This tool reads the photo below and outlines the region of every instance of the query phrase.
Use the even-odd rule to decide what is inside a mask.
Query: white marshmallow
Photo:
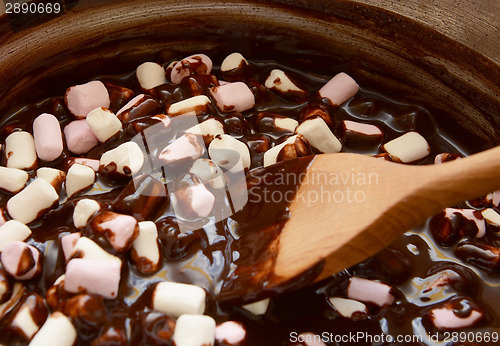
[[[217,135],[210,144],[208,150],[211,159],[219,165],[219,166],[228,170],[232,170],[240,159],[244,169],[249,169],[251,162],[249,147],[244,143],[229,135]]]
[[[375,281],[357,277],[351,277],[347,290],[347,294],[348,298],[375,304],[379,306],[389,305],[393,303],[394,297],[391,293],[391,287],[385,284]]]
[[[267,312],[270,302],[270,300],[271,299],[267,298],[262,300],[251,303],[250,304],[242,305],[242,309],[243,308],[248,311],[255,315],[263,315]]]
[[[341,72],[335,76],[320,89],[319,93],[322,98],[326,98],[334,105],[339,105],[345,102],[355,95],[359,90],[359,85],[355,81],[355,80],[345,73]]]
[[[73,164],[69,169],[67,174],[65,186],[66,188],[66,193],[69,199],[76,194],[90,187],[94,184],[95,180],[95,171],[91,168],[85,165],[77,164]]]
[[[37,163],[37,156],[33,137],[30,133],[23,131],[11,133],[5,140],[5,151],[7,162],[6,166],[10,168],[27,169],[33,169]]]
[[[50,183],[54,188],[58,193],[62,187],[62,183],[65,181],[66,177],[66,173],[63,171],[57,169],[46,167],[40,167],[36,172],[37,179],[38,178],[43,179]]]
[[[85,119],[70,122],[64,129],[64,133],[68,150],[75,154],[85,154],[93,148],[98,144],[98,139],[97,139],[88,125]]]
[[[203,95],[197,95],[178,102],[174,103],[167,107],[167,115],[171,117],[182,115],[199,115],[205,113],[209,108],[211,101],[207,96]]]
[[[25,185],[29,178],[29,175],[24,171],[20,169],[14,168],[9,168],[0,166],[0,189],[8,191],[12,193],[16,193],[23,189]]]
[[[77,203],[74,209],[73,216],[73,222],[76,228],[81,228],[85,227],[90,217],[95,213],[100,210],[100,205],[97,201],[90,199],[80,199]]]
[[[109,261],[113,262],[121,267],[122,262],[120,258],[111,254],[106,251],[91,239],[86,237],[81,237],[77,239],[77,240],[68,257],[73,257],[88,260],[105,261]]]
[[[286,145],[295,143],[298,139],[298,135],[295,135],[288,138],[282,143],[268,150],[264,153],[263,163],[264,167],[266,167],[276,163],[277,161],[278,155],[279,155],[281,151]]]
[[[499,190],[492,192],[492,204],[496,207],[500,207],[500,190]]]
[[[11,295],[9,299],[4,303],[0,305],[0,319],[1,319],[10,311],[12,311],[12,309],[21,299],[25,293],[26,291],[24,284],[17,282],[15,282],[13,286]]]
[[[276,117],[274,120],[274,124],[277,129],[284,130],[288,131],[293,133],[299,124],[296,120],[291,118],[285,117]]]
[[[174,345],[185,346],[211,346],[214,344],[215,336],[215,330],[216,324],[214,319],[210,316],[190,314],[184,314],[177,319],[173,337]]]
[[[144,273],[154,272],[158,268],[160,261],[160,255],[158,241],[158,235],[157,228],[154,222],[149,221],[138,222],[139,232],[137,238],[134,240],[133,245],[132,257],[136,263],[146,261],[148,262],[147,269],[142,268],[142,266],[138,266],[140,271]]]
[[[53,186],[45,180],[40,178],[37,178],[23,190],[11,198],[7,203],[7,210],[12,218],[21,222],[27,224],[40,217],[43,213],[54,205],[57,204],[59,197]]]
[[[180,61],[175,63],[172,68],[171,75],[171,80],[173,84],[177,84],[181,82],[183,78],[195,74],[202,74],[200,75],[210,74],[213,64],[210,58],[204,54],[195,54],[185,58]]]
[[[32,233],[29,227],[22,223],[15,220],[11,220],[0,226],[0,252],[4,250],[7,244],[12,241],[23,241],[27,239]]]
[[[61,239],[61,245],[66,262],[69,260],[74,253],[74,249],[76,245],[76,244],[81,237],[81,233],[80,232],[76,232],[63,236]]]
[[[77,336],[77,332],[70,319],[60,312],[56,311],[51,314],[40,329],[30,342],[29,346],[71,346],[75,343]]]
[[[215,338],[218,342],[227,344],[232,345],[237,345],[241,344],[245,341],[246,335],[246,331],[242,324],[238,322],[232,321],[227,321],[223,323],[216,326],[215,331]]]
[[[71,113],[78,119],[82,119],[86,117],[89,112],[99,107],[109,108],[110,102],[109,94],[104,84],[99,81],[92,81],[85,84],[73,86],[68,89],[65,94],[65,101]]]
[[[355,300],[335,297],[333,297],[328,299],[332,305],[339,314],[346,318],[352,318],[354,313],[358,313],[368,315],[368,310],[365,304]]]
[[[452,329],[456,329],[468,327],[473,325],[481,319],[482,319],[483,315],[480,311],[472,310],[469,316],[463,318],[456,315],[452,309],[444,308],[437,308],[431,310],[432,321],[436,328],[441,329],[447,330]]]
[[[295,132],[298,134],[302,134],[312,146],[318,150],[323,153],[336,153],[341,151],[342,147],[340,142],[330,129],[326,123],[320,116],[316,118],[308,119],[303,122],[297,127]]]
[[[99,107],[89,112],[86,118],[87,123],[92,132],[97,138],[100,142],[104,143],[109,139],[117,134],[122,128],[122,124],[115,114],[113,114],[110,110],[105,108]]]
[[[201,157],[205,151],[204,143],[201,138],[191,133],[186,133],[186,134],[178,138],[173,142],[164,148],[159,155],[159,159],[163,160],[167,164],[172,164],[179,161],[187,159],[195,160]]]
[[[107,299],[114,299],[117,297],[120,279],[121,264],[116,263],[115,261],[103,260],[97,260],[74,258],[69,261],[66,268],[66,272],[64,282],[64,287],[67,292],[74,293],[78,293],[85,292],[91,294],[98,294]]]
[[[295,95],[300,95],[305,96],[307,92],[299,87],[288,77],[284,71],[277,69],[273,69],[268,77],[265,82],[265,87],[269,89],[273,89],[281,94],[288,95],[292,94]]]
[[[226,72],[240,68],[244,67],[244,66],[248,65],[248,63],[246,59],[239,53],[235,52],[227,56],[223,61],[220,68],[221,72]]]
[[[383,149],[390,155],[393,161],[404,163],[410,163],[424,158],[430,154],[430,149],[429,145],[423,136],[416,132],[411,131],[383,145]]]
[[[39,330],[41,326],[37,324],[33,318],[33,314],[37,314],[37,311],[32,311],[32,309],[36,308],[36,299],[42,300],[41,298],[36,296],[37,295],[33,295],[27,298],[26,298],[22,305],[18,310],[15,315],[14,319],[12,320],[11,327],[20,330],[27,340],[30,340],[33,336]]]
[[[165,70],[160,64],[152,62],[145,62],[137,67],[136,72],[136,76],[140,84],[143,89],[151,89],[155,87],[166,83]]]
[[[237,112],[243,112],[252,108],[255,106],[255,96],[247,85],[242,82],[234,82],[210,88],[211,95],[215,101],[217,107],[222,113]]]
[[[452,219],[453,214],[457,213],[461,215],[466,219],[474,222],[478,230],[475,237],[479,238],[483,237],[486,233],[486,224],[483,218],[479,214],[479,217],[475,215],[475,210],[471,209],[465,209],[445,208],[445,218]]]
[[[105,167],[111,164],[115,164],[117,172],[124,175],[133,175],[137,173],[142,167],[144,163],[144,155],[141,149],[137,143],[130,141],[124,143],[113,149],[106,152],[101,156],[100,163],[100,167],[107,168]]]
[[[36,151],[37,154],[40,159],[46,161],[53,161],[61,155],[63,150],[63,142],[61,128],[58,120],[53,114],[43,113],[36,118],[33,123],[33,134]]]
[[[204,158],[200,158],[194,162],[192,167],[190,168],[189,172],[194,174],[200,179],[202,183],[207,184],[217,189],[221,189],[225,187],[225,182],[224,175],[221,169],[214,161]]]
[[[1,302],[8,300],[8,298],[11,292],[11,288],[12,286],[9,280],[8,281],[7,273],[2,269],[0,269],[0,302]],[[1,311],[1,306],[2,304],[0,303],[0,309]],[[2,317],[0,313],[0,315],[0,320]]]
[[[210,137],[209,143],[212,139],[218,135],[224,135],[224,128],[222,123],[216,119],[210,118],[186,130],[186,133],[189,133],[201,135],[205,137]]]
[[[483,210],[482,209],[481,213],[483,217],[486,221],[489,225],[490,224],[494,226],[500,227],[500,214],[498,214],[495,210],[491,208],[488,208]],[[1,231],[1,226],[0,229]]]
[[[156,286],[152,298],[152,305],[153,309],[159,311],[177,318],[183,314],[203,314],[205,307],[206,293],[204,289],[198,286],[173,282],[159,282]]]

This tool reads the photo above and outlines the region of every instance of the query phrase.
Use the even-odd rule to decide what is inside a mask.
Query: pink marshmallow
[[[36,118],[33,123],[33,132],[35,147],[37,155],[41,160],[48,161],[52,161],[58,158],[61,154],[63,150],[63,142],[61,128],[59,122],[55,116],[47,113],[43,113]]]
[[[242,112],[252,108],[255,104],[255,96],[246,84],[242,82],[236,82],[216,87],[212,87],[210,90],[211,94],[215,101],[217,106],[220,111],[226,113],[234,111],[237,112]]]
[[[231,345],[237,345],[243,343],[245,340],[246,335],[246,331],[241,323],[236,322],[232,321],[228,321],[223,323],[216,326],[215,333],[215,338],[218,342],[222,342]]]
[[[19,280],[27,280],[31,279],[41,271],[40,254],[37,248],[20,241],[12,241],[7,244],[1,254],[1,261],[4,268],[10,275]]]
[[[466,219],[471,221],[475,223],[478,230],[475,236],[477,238],[483,237],[486,233],[486,223],[480,212],[473,209],[465,209],[445,208],[445,218],[451,220],[453,214],[460,214]]]
[[[215,197],[198,178],[197,176],[190,174],[186,174],[180,183],[180,187],[174,193],[177,202],[173,205],[175,213],[182,216],[193,217],[205,217],[209,216],[213,209],[215,201]]]
[[[201,157],[205,151],[203,139],[191,133],[188,133],[180,137],[170,144],[163,149],[159,155],[159,159],[163,160],[166,164],[171,164],[181,160],[187,159],[191,159],[195,160]]]
[[[390,305],[394,300],[394,296],[390,293],[391,287],[385,284],[379,282],[361,278],[357,277],[352,277],[347,290],[347,294],[348,298],[361,301],[375,304],[379,306]]]
[[[345,102],[355,95],[359,90],[359,85],[355,81],[355,80],[345,73],[341,72],[335,76],[320,89],[319,93],[322,98],[327,98],[334,105],[339,105]]]
[[[72,153],[77,154],[84,154],[86,153],[98,144],[98,140],[91,130],[87,123],[85,119],[73,121],[67,125],[64,129],[64,134],[66,139],[66,143],[68,148]]]
[[[482,313],[476,310],[472,310],[469,316],[463,318],[459,317],[454,313],[452,309],[444,308],[439,308],[431,310],[432,321],[436,328],[441,329],[457,329],[472,326],[483,317]]]
[[[7,221],[4,214],[4,211],[1,207],[0,209],[0,226],[1,226],[7,222]]]
[[[491,194],[493,195],[492,202],[495,207],[500,207],[500,190],[496,190],[498,191],[495,191]]]
[[[145,95],[143,94],[139,94],[133,98],[124,106],[119,110],[116,114],[117,117],[124,112],[136,105]]]
[[[92,221],[91,224],[93,230],[105,236],[116,251],[121,252],[127,251],[131,247],[133,242],[137,237],[139,233],[138,224],[137,220],[133,217],[128,215],[120,214],[108,211],[100,212]]]
[[[80,232],[76,232],[68,235],[63,236],[61,239],[61,244],[65,259],[67,262],[71,256],[73,252],[73,250],[77,242],[81,237],[81,233]]]
[[[97,172],[99,168],[100,162],[100,161],[96,159],[80,158],[75,158],[74,161],[74,163],[82,164],[91,168],[95,171]]]
[[[176,84],[180,83],[183,78],[194,74],[198,74],[202,75],[211,73],[212,68],[212,62],[210,58],[204,54],[195,54],[185,58],[178,62],[172,67],[171,78],[172,83]]]
[[[104,260],[95,260],[75,258],[69,261],[66,268],[66,274],[64,284],[65,290],[71,293],[82,293],[97,294],[109,299],[113,299],[117,297],[120,279],[120,272],[121,268],[120,264],[114,261]]]
[[[72,114],[78,119],[86,118],[87,114],[91,111],[99,107],[109,108],[110,102],[109,94],[104,84],[99,81],[92,81],[85,84],[73,86],[66,91],[65,98],[66,105]]]

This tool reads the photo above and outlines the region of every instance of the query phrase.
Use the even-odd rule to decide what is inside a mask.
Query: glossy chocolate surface
[[[372,258],[329,279],[311,286],[273,298],[266,316],[257,317],[234,304],[239,288],[224,279],[240,270],[254,270],[259,274],[272,257],[272,252],[264,245],[271,244],[288,218],[287,203],[266,204],[249,202],[245,208],[228,219],[200,230],[181,232],[168,198],[148,198],[140,195],[140,190],[162,189],[146,176],[137,188],[127,181],[117,181],[107,177],[98,181],[87,197],[96,199],[107,209],[132,215],[139,220],[150,220],[157,223],[163,267],[153,275],[141,275],[127,254],[118,255],[123,259],[119,296],[116,300],[104,300],[97,296],[77,296],[62,292],[58,303],[49,303],[51,311],[58,308],[71,317],[79,332],[78,344],[125,344],[129,334],[129,344],[169,344],[174,322],[170,317],[152,310],[150,304],[154,283],[164,279],[199,285],[205,288],[209,294],[207,313],[220,322],[231,319],[241,321],[247,330],[247,345],[288,345],[292,332],[332,333],[341,335],[362,331],[372,335],[424,335],[437,332],[426,317],[430,309],[453,299],[459,301],[456,306],[476,306],[484,312],[484,319],[470,331],[481,333],[499,327],[500,306],[498,302],[499,264],[481,256],[487,246],[498,250],[499,243],[496,230],[488,226],[486,239],[474,240],[467,233],[459,240],[441,245],[435,241],[427,225],[409,232],[392,246]],[[256,95],[256,108],[242,113],[222,114],[214,107],[199,117],[199,122],[213,116],[224,123],[226,132],[248,144],[251,154],[251,168],[247,178],[249,188],[257,184],[265,150],[284,139],[289,133],[273,133],[258,113],[265,112],[288,116],[301,121],[313,110],[326,116],[334,133],[341,137],[341,122],[345,119],[378,125],[384,132],[384,143],[412,129],[422,134],[431,145],[431,154],[418,164],[431,164],[436,153],[455,152],[465,155],[478,150],[465,143],[454,142],[439,129],[432,115],[422,107],[387,98],[382,93],[364,88],[353,98],[340,107],[335,108],[322,101],[315,92],[333,75],[321,73],[321,62],[326,64],[326,60],[312,55],[309,61],[282,56],[278,63],[247,55],[252,70],[239,76],[232,74],[229,79],[242,78]],[[30,224],[33,234],[28,242],[44,252],[42,276],[24,283],[27,289],[20,302],[31,297],[29,291],[45,297],[55,280],[66,271],[59,238],[73,231],[72,212],[79,195],[47,213],[42,220]],[[208,88],[216,84],[215,78],[195,75],[184,79],[178,86],[167,84],[153,89],[148,93],[155,100],[130,112],[121,134],[110,141],[91,150],[86,157],[99,158],[102,153],[128,140],[147,127],[159,122],[150,117],[164,111],[167,105],[193,95],[208,94]],[[349,320],[339,315],[329,304],[327,298],[332,296],[345,297],[347,284],[351,276],[375,279],[392,286],[397,301],[392,305],[379,308],[370,305],[368,318],[358,321]],[[22,129],[31,132],[33,119],[44,111],[54,114],[64,126],[72,119],[60,95],[29,105],[7,116],[1,125],[0,142],[12,131]],[[130,89],[136,94],[142,93],[134,74],[126,66],[117,76],[88,76],[87,81],[96,78],[105,82],[112,98],[111,109],[114,113],[131,98]],[[262,86],[272,68],[282,68],[304,86],[310,95],[307,99],[284,100]],[[0,342],[7,344],[27,344],[26,340],[10,327],[12,312],[0,321]],[[374,155],[380,152],[380,143],[372,142],[361,145],[351,138],[342,151]],[[89,226],[81,231],[111,253],[116,254],[106,240]],[[292,167],[285,160],[272,169],[300,174],[307,166],[309,160],[303,160],[301,165]],[[455,273],[449,284],[427,291],[428,285],[443,273]],[[65,169],[68,158],[74,156],[66,150],[59,160],[44,165]],[[356,70],[357,62],[347,62],[335,66],[332,70]],[[63,90],[70,86],[63,79],[54,81],[54,89]],[[232,303],[222,302],[217,298],[221,288]],[[221,64],[224,54],[210,55],[215,65]],[[0,207],[4,207],[10,194],[0,193]],[[295,190],[297,185],[279,186],[284,191]],[[220,79],[224,79],[216,67],[212,73]],[[301,285],[314,276],[314,269]],[[166,66],[171,61],[158,61]]]

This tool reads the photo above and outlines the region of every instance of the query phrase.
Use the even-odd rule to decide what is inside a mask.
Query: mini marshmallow
[[[3,208],[0,208],[0,226],[4,225],[6,222],[7,221],[5,216],[5,212]]]
[[[268,77],[265,82],[265,87],[276,92],[277,93],[282,96],[289,97],[305,97],[308,93],[295,84],[287,75],[284,71],[277,69],[273,69]]]
[[[141,273],[146,274],[154,272],[159,268],[160,260],[160,255],[158,241],[158,235],[157,228],[154,222],[149,221],[138,222],[139,232],[137,237],[133,242],[131,255],[138,268]]]
[[[96,146],[98,144],[98,140],[88,125],[86,119],[71,121],[64,129],[64,133],[68,150],[77,155],[86,153]]]
[[[100,107],[95,109],[88,113],[86,120],[88,125],[92,132],[100,142],[104,143],[109,139],[119,133],[122,128],[122,124],[120,120],[109,110],[105,108]]]
[[[95,172],[97,172],[99,168],[100,163],[99,160],[95,159],[81,158],[71,158],[68,163],[69,167],[74,164],[76,163],[80,164],[85,165],[92,168]]]
[[[445,307],[446,308],[440,308],[432,309],[430,313],[434,326],[439,329],[444,330],[457,329],[462,328],[469,327],[473,325],[483,318],[483,314],[479,311],[475,310],[471,310],[471,313],[466,317],[460,317],[455,314],[453,310]]]
[[[66,177],[66,173],[63,171],[57,169],[46,167],[40,167],[36,172],[37,179],[38,178],[43,179],[45,180],[53,186],[57,193],[58,192],[59,192],[62,186],[62,183],[65,181]]]
[[[500,214],[495,211],[495,210],[491,208],[489,208],[482,210],[481,213],[483,217],[486,221],[489,224],[498,227],[500,227]],[[1,226],[0,229],[1,231]]]
[[[40,296],[33,294],[26,298],[21,306],[16,313],[11,323],[11,328],[15,329],[21,332],[24,337],[29,341],[39,329],[47,316],[47,309],[44,301]]]
[[[37,165],[37,158],[34,140],[32,135],[30,133],[23,131],[11,133],[5,140],[5,153],[7,162],[6,166],[10,168],[27,169],[27,170],[32,169]]]
[[[203,136],[206,145],[209,145],[213,138],[219,135],[224,135],[224,128],[222,123],[216,119],[210,118],[186,130],[186,133],[198,134]]]
[[[26,292],[26,289],[23,283],[15,282],[12,288],[12,292],[9,299],[4,303],[0,305],[0,319],[7,315],[6,314],[10,312],[22,298]]]
[[[74,252],[74,251],[76,244],[81,237],[81,233],[80,232],[76,232],[63,236],[61,239],[61,245],[66,262],[70,259]]]
[[[0,269],[0,311],[2,310],[1,308],[4,302],[8,300],[11,293],[12,286],[11,282],[8,277],[6,272],[1,268]],[[0,314],[0,319],[3,317],[1,313]]]
[[[142,94],[139,94],[131,100],[116,113],[119,120],[125,123],[129,123],[135,119],[156,113],[159,106],[159,104],[153,97]]]
[[[95,213],[100,210],[100,205],[97,201],[90,199],[82,199],[77,202],[73,214],[73,223],[76,228],[81,228],[85,227],[90,217]]]
[[[210,88],[210,92],[219,110],[224,113],[235,112],[243,112],[252,108],[255,106],[255,96],[247,85],[242,82],[236,82]]]
[[[384,135],[382,131],[378,126],[370,124],[366,124],[352,121],[348,120],[344,120],[342,123],[343,139],[347,142],[353,144],[371,144],[382,141]]]
[[[9,168],[0,166],[0,189],[2,189],[12,193],[16,193],[23,189],[25,185],[29,178],[29,175],[24,171],[20,169],[16,168]]]
[[[321,117],[314,118],[308,119],[303,122],[297,128],[295,132],[298,134],[302,134],[312,146],[322,153],[336,153],[341,151],[342,147],[340,142],[330,129],[326,123]]]
[[[486,232],[486,225],[485,220],[481,218],[481,214],[477,211],[478,216],[474,215],[476,214],[474,209],[465,209],[445,208],[445,218],[452,219],[453,214],[457,213],[461,215],[466,219],[474,222],[478,230],[475,237],[480,238],[484,236]]]
[[[341,72],[335,76],[320,89],[319,93],[322,98],[327,98],[335,107],[345,102],[355,95],[359,90],[359,86],[354,79],[345,73]]]
[[[248,65],[248,63],[246,59],[239,53],[235,52],[227,56],[223,61],[220,68],[221,72],[227,72],[233,70],[240,69],[247,65]]]
[[[113,248],[118,252],[125,252],[131,247],[139,232],[137,220],[133,216],[120,214],[108,211],[103,211],[93,218],[91,222],[91,226],[93,230],[105,236],[108,240]]]
[[[186,134],[178,138],[173,142],[164,148],[159,155],[159,158],[167,164],[172,164],[179,161],[189,159],[195,160],[201,157],[205,151],[204,144],[202,140],[197,136],[191,133],[186,133]]]
[[[109,94],[104,84],[99,81],[92,81],[85,84],[73,86],[68,89],[67,90],[64,98],[67,106],[71,113],[78,119],[86,118],[89,112],[99,107],[109,108],[110,102]]]
[[[183,78],[195,74],[210,74],[212,67],[212,62],[210,58],[204,54],[195,54],[185,58],[178,62],[173,65],[171,73],[170,78],[173,84],[179,84]]]
[[[277,162],[295,158],[310,155],[311,151],[308,143],[302,135],[295,135],[288,138],[283,142],[268,150],[264,153],[264,157],[263,161],[264,167],[274,164]]]
[[[113,149],[106,152],[101,156],[100,163],[100,169],[106,170],[111,169],[116,170],[117,173],[128,176],[136,174],[142,167],[144,162],[144,155],[141,149],[137,143],[130,141],[124,143]]]
[[[499,190],[492,192],[492,202],[493,206],[498,207],[496,208],[500,207],[500,190]]]
[[[53,161],[61,155],[63,150],[63,142],[61,128],[58,120],[53,114],[43,113],[36,118],[33,123],[33,134],[36,151],[37,154],[40,159],[46,161]]]
[[[219,189],[225,188],[226,185],[224,175],[220,167],[213,161],[205,158],[202,158],[195,161],[189,171],[189,173],[195,174],[201,181],[202,183],[210,185],[214,188]]]
[[[297,338],[301,343],[302,344],[306,346],[326,346],[326,345],[323,341],[322,336],[313,333],[307,332],[305,333],[301,333]]]
[[[255,315],[263,315],[267,312],[270,302],[270,300],[271,299],[267,298],[262,300],[251,303],[250,304],[242,305],[242,308],[246,310]]]
[[[461,159],[461,158],[460,154],[452,153],[441,153],[437,155],[436,155],[434,160],[434,164],[441,164],[445,162],[453,161],[454,160]]]
[[[234,167],[237,161],[234,160],[241,160],[244,169],[249,169],[251,162],[250,152],[248,146],[244,143],[229,135],[217,135],[210,144],[208,150],[211,159],[221,167],[230,170]]]
[[[80,237],[76,242],[72,250],[69,254],[70,257],[79,258],[88,260],[109,261],[113,262],[121,267],[122,262],[120,258],[109,253],[91,239],[86,237]]]
[[[211,346],[214,344],[216,323],[212,317],[203,315],[189,314],[184,314],[177,319],[173,337],[174,345],[185,346]]]
[[[203,314],[205,307],[206,293],[204,289],[195,285],[172,282],[168,282],[159,282],[156,286],[152,298],[152,308],[176,318],[183,314]]]
[[[97,260],[74,258],[69,261],[66,268],[64,287],[67,292],[74,293],[80,293],[97,294],[102,296],[107,299],[113,299],[117,297],[120,279],[120,275],[121,265],[114,261],[102,260]]]
[[[207,112],[208,109],[211,102],[207,96],[203,95],[197,95],[172,104],[169,106],[167,106],[167,115],[171,117],[182,115],[200,115]]]
[[[276,117],[274,120],[274,124],[276,128],[281,130],[284,131],[288,131],[293,133],[299,124],[296,120],[291,118],[285,117]]]
[[[333,297],[328,299],[331,304],[339,314],[346,318],[352,319],[355,314],[368,315],[368,310],[366,305],[356,300],[341,298]]]
[[[94,184],[95,180],[95,171],[91,168],[85,165],[77,164],[73,164],[68,171],[66,179],[65,187],[68,198],[72,197],[76,194],[90,187]]]
[[[383,149],[389,154],[394,162],[406,163],[410,163],[424,158],[430,154],[430,149],[429,145],[423,136],[416,132],[409,132],[383,145]]]
[[[215,202],[215,197],[196,176],[188,174],[183,176],[177,189],[173,194],[173,204],[174,212],[178,215],[189,218],[205,217],[209,216],[213,209]]]
[[[375,281],[357,277],[351,277],[347,290],[347,294],[348,298],[375,304],[381,307],[385,305],[389,305],[393,303],[394,297],[391,293],[391,287],[385,284]]]
[[[57,311],[52,313],[31,341],[29,346],[71,346],[75,343],[77,336],[77,332],[70,319],[60,312]]]
[[[244,343],[246,336],[246,331],[242,324],[238,322],[232,321],[227,321],[223,323],[216,326],[215,331],[215,339],[220,343],[231,345],[239,345]]]
[[[37,178],[23,190],[11,198],[7,203],[7,210],[12,218],[25,224],[27,224],[42,216],[45,211],[58,204],[59,197],[53,186],[45,180],[40,178]]]
[[[293,133],[299,124],[297,120],[277,114],[272,113],[268,112],[261,112],[257,117],[257,121],[259,128],[261,132],[286,133]]]
[[[38,249],[21,241],[12,241],[7,243],[7,244],[2,252],[0,257],[2,265],[7,272],[16,279],[21,280],[27,280],[31,279],[41,272],[41,268],[40,253]]]
[[[145,62],[137,67],[136,72],[136,76],[142,88],[147,90],[166,83],[165,70],[160,64],[152,62]]]
[[[14,220],[10,220],[3,224],[0,228],[0,252],[4,250],[8,243],[14,241],[23,241],[27,239],[32,233],[29,227],[22,223],[18,221]]]

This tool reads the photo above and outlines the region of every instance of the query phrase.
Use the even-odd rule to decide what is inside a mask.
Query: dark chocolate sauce
[[[242,303],[241,285],[254,288],[255,294],[245,298],[258,299],[272,293],[264,287],[254,287],[254,281],[231,280],[243,274],[268,275],[278,234],[289,217],[287,203],[265,204],[250,200],[244,209],[225,220],[197,230],[181,233],[177,220],[167,197],[142,197],[140,192],[165,189],[146,177],[135,186],[126,181],[111,181],[100,178],[88,195],[103,205],[104,209],[132,215],[140,220],[153,220],[158,227],[162,261],[161,269],[150,275],[143,275],[135,267],[128,254],[117,254],[103,237],[88,226],[81,231],[111,253],[124,259],[118,299],[106,301],[97,296],[60,293],[60,299],[41,314],[58,309],[70,316],[78,331],[77,345],[127,344],[137,345],[168,344],[175,322],[168,316],[151,310],[150,302],[154,283],[164,280],[195,284],[205,288],[209,295],[206,313],[220,322],[231,319],[242,322],[247,330],[247,346],[290,345],[293,333],[311,332],[321,335],[343,335],[360,332],[373,336],[382,334],[423,336],[423,344],[432,344],[426,335],[438,333],[428,321],[428,310],[447,301],[465,315],[471,307],[483,310],[485,317],[478,325],[463,330],[480,334],[500,328],[499,274],[499,238],[488,228],[488,236],[479,242],[466,237],[453,248],[458,239],[438,245],[426,225],[407,233],[390,247],[362,263],[321,282],[273,298],[265,316],[254,316],[234,303]],[[250,189],[262,186],[260,167],[266,150],[285,139],[289,134],[272,132],[261,112],[274,113],[301,121],[309,116],[322,116],[339,137],[342,119],[378,125],[384,132],[383,144],[407,131],[416,130],[425,136],[431,147],[431,154],[419,164],[430,164],[435,155],[442,152],[466,153],[441,132],[430,114],[424,108],[391,100],[374,91],[362,89],[355,97],[340,107],[333,107],[322,101],[316,91],[333,76],[306,71],[313,65],[314,56],[299,69],[298,64],[285,66],[247,56],[251,64],[242,73],[230,72],[225,80],[244,80],[256,95],[256,108],[243,113],[222,114],[214,106],[198,117],[201,122],[210,116],[223,121],[226,132],[248,144],[251,154],[251,167],[246,179]],[[24,282],[26,289],[18,303],[0,322],[0,343],[25,345],[29,342],[9,326],[17,308],[35,294],[44,297],[55,281],[66,269],[59,238],[73,231],[72,211],[80,196],[76,196],[50,211],[40,220],[29,225],[33,233],[28,242],[44,253],[43,272],[37,278]],[[91,150],[87,157],[94,158],[128,140],[144,129],[159,122],[151,118],[172,103],[194,95],[209,95],[208,88],[219,83],[211,76],[193,75],[184,79],[178,86],[168,84],[149,90],[151,101],[128,112],[124,129],[116,138]],[[392,286],[396,301],[393,305],[381,308],[369,305],[369,315],[353,320],[342,317],[330,306],[327,298],[332,296],[345,297],[348,280],[353,275],[378,280]],[[33,119],[43,112],[55,114],[63,127],[72,119],[60,95],[28,106],[4,117],[0,133],[1,142],[11,132],[20,129],[31,132]],[[139,89],[134,72],[117,76],[101,76],[96,78],[105,82],[112,98],[111,109],[114,113],[134,96],[145,92]],[[272,68],[282,69],[307,90],[308,98],[298,97],[285,100],[262,86]],[[351,137],[343,146],[343,151],[370,154],[380,154],[380,142],[358,143]],[[271,172],[285,171],[299,175],[311,161],[307,157],[294,166],[285,161],[272,168]],[[305,286],[321,268],[312,268],[311,272],[282,289]],[[444,273],[449,276],[449,286],[428,288],[435,278]],[[49,165],[64,170],[67,158],[75,156],[65,150],[62,157]],[[298,185],[289,184],[275,187],[283,192],[296,191]],[[4,207],[10,195],[2,192],[0,196],[0,207]],[[224,56],[211,56],[219,64]],[[489,253],[496,255],[494,262],[490,260]],[[366,339],[358,344],[373,344]],[[72,85],[59,85],[60,90]],[[218,75],[217,66],[212,73]]]

